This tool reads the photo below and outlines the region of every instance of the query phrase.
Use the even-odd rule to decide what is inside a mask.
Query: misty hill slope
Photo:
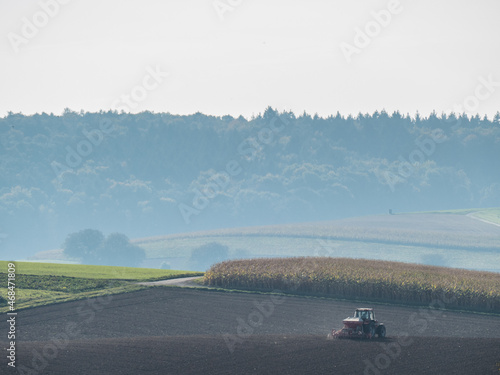
[[[500,255],[500,226],[493,222],[487,222],[474,217],[499,217],[500,209],[464,210],[456,212],[444,212],[369,216],[322,222],[223,229],[135,239],[133,242],[145,249],[147,258],[142,267],[158,268],[164,262],[175,268],[203,271],[215,262],[227,259],[260,257],[323,256],[375,259],[396,261],[500,272],[498,259]],[[207,255],[204,259],[193,262],[192,253],[195,248],[214,242],[227,247],[227,257],[222,259]],[[62,250],[42,251],[29,259],[38,261],[72,261],[62,255]]]
[[[376,242],[427,246],[431,245],[441,247],[456,248],[500,250],[500,226],[481,221],[469,216],[449,214],[400,214],[398,215],[382,215],[362,217],[323,222],[260,226],[207,231],[161,237],[152,237],[156,240],[182,238],[242,236],[264,236],[279,237],[336,239],[350,241]]]
[[[324,222],[265,226],[227,229],[137,239],[133,241],[145,249],[150,262],[155,258],[160,259],[164,258],[174,262],[188,258],[194,248],[213,241],[229,247],[229,258],[269,257],[274,256],[330,256],[390,260],[483,270],[500,271],[498,260],[500,253],[500,226],[479,220],[470,215],[451,213],[423,213],[417,214],[379,215]]]

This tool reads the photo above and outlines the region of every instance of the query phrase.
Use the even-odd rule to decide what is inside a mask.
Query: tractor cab
[[[373,309],[369,308],[357,308],[355,311],[354,317],[356,318],[360,318],[363,320],[367,320],[374,321],[375,319]]]

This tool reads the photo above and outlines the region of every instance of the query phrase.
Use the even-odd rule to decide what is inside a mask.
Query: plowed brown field
[[[20,311],[16,319],[16,369],[22,374],[313,374],[500,374],[500,317],[477,314],[309,298],[193,290],[167,287],[157,288],[100,299],[73,302]],[[339,328],[344,317],[351,314],[355,306],[374,306],[378,319],[386,323],[388,336],[385,340],[327,340],[327,333],[333,328]],[[0,324],[2,350],[7,353],[7,323],[5,318]],[[0,362],[0,373],[16,373],[15,369],[8,367],[5,353]]]

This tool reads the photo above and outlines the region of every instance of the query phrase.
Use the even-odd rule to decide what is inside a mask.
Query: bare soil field
[[[41,373],[48,374],[206,374],[375,374],[498,374],[495,358],[500,355],[499,340],[487,339],[414,338],[411,345],[398,351],[396,339],[388,339],[386,343],[342,341],[326,341],[323,336],[305,336],[259,335],[251,337],[243,343],[240,350],[229,353],[222,337],[195,336],[111,339],[71,342],[63,353],[48,363]],[[44,352],[44,343],[27,343],[20,351],[19,362],[29,362],[33,360],[31,351]]]
[[[371,304],[375,309],[378,319],[386,324],[388,336],[385,340],[327,340],[327,334],[333,328],[340,328],[342,319],[364,303],[312,298],[262,294],[233,293],[166,287],[157,287],[141,291],[18,311],[16,326],[17,372],[7,366],[5,355],[0,362],[1,373],[42,374],[307,374],[498,374],[500,358],[500,316],[430,309]],[[0,324],[2,350],[6,353],[8,324],[5,318]],[[445,306],[447,301],[438,301],[435,306]]]

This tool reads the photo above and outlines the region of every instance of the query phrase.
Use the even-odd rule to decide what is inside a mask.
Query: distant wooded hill
[[[42,114],[27,116],[11,113],[0,120],[0,246],[2,257],[9,258],[11,253],[17,258],[61,245],[67,234],[87,228],[94,228],[106,233],[121,232],[132,238],[225,227],[275,224],[326,220],[377,213],[463,208],[497,206],[500,201],[500,113],[491,119],[461,115],[431,115],[427,118],[405,116],[397,112],[390,115],[383,111],[371,114],[345,117],[338,114],[325,118],[306,114],[278,113],[269,107],[264,113],[252,119],[208,116],[200,113],[186,116],[145,112],[134,115],[114,112],[78,113],[68,110],[61,116]]]

